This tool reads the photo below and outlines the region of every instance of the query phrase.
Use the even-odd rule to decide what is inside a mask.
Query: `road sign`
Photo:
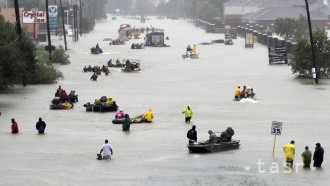
[[[282,127],[283,123],[281,122],[276,121],[272,121],[271,132],[272,135],[281,135],[282,129]]]
[[[50,5],[52,6],[48,6],[49,18],[49,25],[50,29],[55,29],[57,28],[58,20],[57,21],[58,15],[58,9],[56,5]]]
[[[56,5],[50,5],[49,7],[48,5],[49,17],[57,17],[58,15],[58,9]]]

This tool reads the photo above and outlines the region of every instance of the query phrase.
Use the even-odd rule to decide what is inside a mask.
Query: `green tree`
[[[292,72],[300,77],[308,78],[312,78],[312,68],[314,67],[311,52],[311,48],[308,39],[304,38],[298,40],[289,63],[291,67]],[[316,29],[313,33],[314,46],[315,50],[316,64],[317,74],[318,78],[330,78],[330,41],[325,30],[320,29]]]
[[[24,33],[19,37],[16,33],[15,25],[4,21],[3,16],[0,16],[0,81],[0,90],[16,84],[21,84],[25,85],[29,84],[50,83],[55,82],[62,74],[54,68],[50,62],[44,60],[36,53],[37,49],[28,36]]]
[[[274,32],[278,35],[282,37],[287,40],[292,40],[296,41],[301,38],[304,38],[308,36],[308,27],[306,18],[304,16],[300,16],[298,19],[290,18],[279,18],[275,20],[274,27]]]
[[[274,27],[274,32],[278,35],[288,40],[293,37],[294,31],[295,19],[291,18],[279,18],[275,20]]]

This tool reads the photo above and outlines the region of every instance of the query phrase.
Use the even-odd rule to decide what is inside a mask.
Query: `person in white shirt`
[[[101,155],[103,151],[103,159],[111,159],[111,155],[113,155],[113,151],[110,145],[109,143],[108,145],[108,141],[106,138],[105,143],[105,145],[104,143],[101,149],[100,153]]]

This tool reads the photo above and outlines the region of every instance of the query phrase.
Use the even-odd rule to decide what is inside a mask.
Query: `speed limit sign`
[[[272,120],[271,133],[273,135],[281,135],[282,130],[282,126],[283,122],[273,121]]]

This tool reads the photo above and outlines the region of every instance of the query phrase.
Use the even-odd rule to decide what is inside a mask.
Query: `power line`
[[[20,37],[17,37],[14,41],[6,45],[2,46],[0,46],[0,48],[4,48],[8,47],[12,45],[20,39]]]

